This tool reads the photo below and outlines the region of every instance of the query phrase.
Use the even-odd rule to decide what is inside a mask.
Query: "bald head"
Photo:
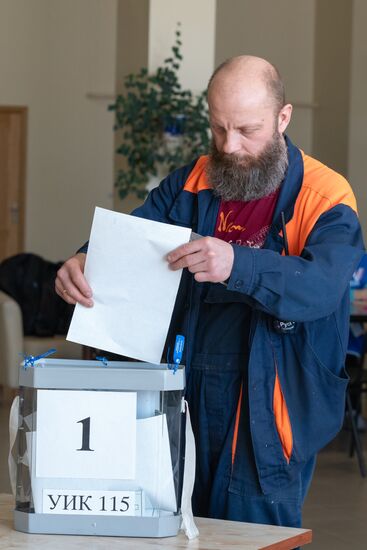
[[[208,88],[208,92],[209,104],[212,93],[216,91],[232,93],[251,94],[263,94],[265,101],[270,102],[274,107],[277,114],[285,104],[285,99],[284,86],[278,70],[274,66],[264,59],[253,56],[244,55],[231,58],[227,60],[216,69],[209,81]]]

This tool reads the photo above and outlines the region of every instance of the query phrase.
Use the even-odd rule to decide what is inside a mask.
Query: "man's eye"
[[[248,129],[240,129],[241,136],[242,135],[247,137],[250,136],[254,133],[254,130]]]

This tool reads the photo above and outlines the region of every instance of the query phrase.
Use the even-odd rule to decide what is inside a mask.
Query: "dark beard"
[[[214,140],[212,140],[211,151],[206,169],[206,175],[215,195],[226,201],[252,201],[270,195],[279,188],[283,180],[288,164],[287,149],[284,138],[281,134],[274,132],[272,139],[257,156],[247,155],[243,157],[232,154],[221,153],[216,147]]]

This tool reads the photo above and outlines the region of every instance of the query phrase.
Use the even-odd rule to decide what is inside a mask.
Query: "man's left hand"
[[[189,271],[194,274],[194,277],[197,282],[222,282],[229,278],[231,273],[234,259],[234,252],[232,247],[229,243],[213,237],[204,237],[180,246],[167,255],[169,266],[172,270],[178,270],[187,267]]]

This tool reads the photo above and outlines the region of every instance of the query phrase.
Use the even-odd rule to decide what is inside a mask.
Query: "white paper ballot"
[[[190,240],[191,229],[156,222],[103,209],[97,207],[94,215],[85,268],[85,275],[93,291],[94,306],[90,309],[77,304],[67,336],[68,340],[152,363],[160,363],[178,289],[182,271],[173,271],[169,269],[166,256],[172,250]]]

